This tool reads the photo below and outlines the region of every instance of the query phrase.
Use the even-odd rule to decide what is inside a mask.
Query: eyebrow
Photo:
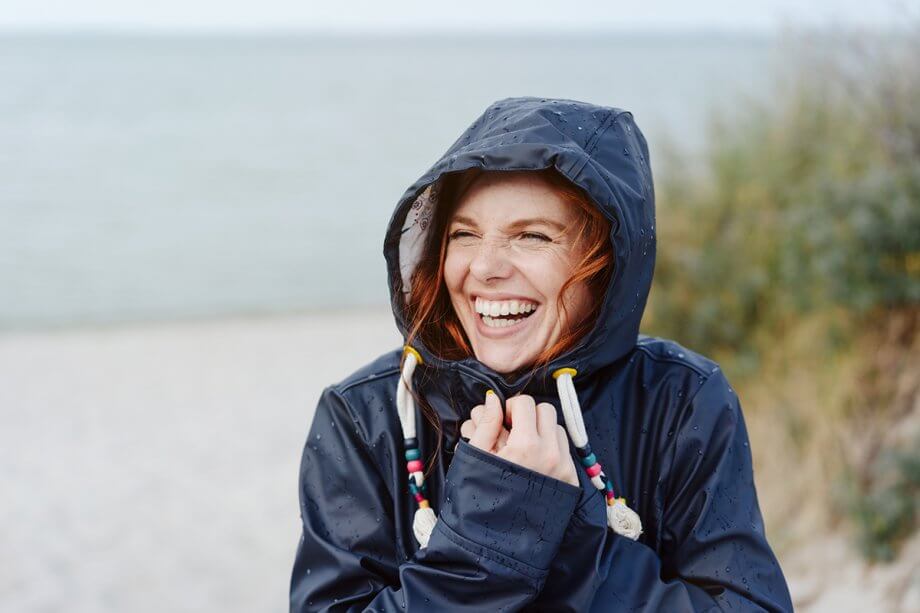
[[[532,225],[544,225],[549,226],[561,232],[566,231],[566,226],[563,224],[551,219],[541,218],[528,218],[516,220],[507,227],[511,230],[520,229]],[[478,226],[472,218],[459,215],[451,219],[451,224],[458,223],[474,227]]]

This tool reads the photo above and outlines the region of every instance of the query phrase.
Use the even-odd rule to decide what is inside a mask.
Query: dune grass
[[[895,558],[898,544],[917,527],[920,462],[920,178],[920,23],[894,36],[801,33],[787,35],[787,54],[776,72],[769,98],[733,100],[714,113],[703,159],[671,154],[658,185],[658,261],[644,329],[679,341],[718,360],[739,389],[752,435],[761,501],[778,541],[793,545],[817,528],[847,528],[867,559]]]

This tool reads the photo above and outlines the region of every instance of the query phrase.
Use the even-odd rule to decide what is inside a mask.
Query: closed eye
[[[472,232],[465,230],[456,230],[450,233],[449,237],[451,240],[459,238],[473,237],[475,236]]]
[[[552,242],[552,239],[545,235],[537,232],[523,232],[520,236],[525,239],[532,240],[536,240],[548,242]]]

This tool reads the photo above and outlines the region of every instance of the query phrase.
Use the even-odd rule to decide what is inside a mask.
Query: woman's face
[[[469,339],[477,359],[497,372],[507,374],[532,364],[539,354],[558,340],[567,326],[557,305],[562,286],[573,273],[573,267],[580,257],[572,230],[576,216],[573,205],[567,203],[540,177],[526,173],[485,175],[475,182],[460,200],[449,222],[444,276],[453,307]],[[566,291],[565,304],[572,324],[578,324],[590,308],[588,287],[582,282],[573,285]]]

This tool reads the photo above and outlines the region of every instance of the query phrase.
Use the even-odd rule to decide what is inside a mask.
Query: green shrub
[[[829,40],[810,56],[799,49],[777,78],[769,100],[745,101],[712,123],[701,173],[673,172],[677,165],[666,168],[659,189],[659,255],[650,314],[653,333],[674,337],[692,347],[730,361],[737,373],[755,370],[765,346],[781,337],[788,324],[806,314],[837,307],[853,314],[856,331],[879,310],[920,304],[920,103],[920,36],[913,34],[894,42]],[[845,342],[851,330],[834,329],[825,342]],[[687,158],[679,166],[695,167]]]

